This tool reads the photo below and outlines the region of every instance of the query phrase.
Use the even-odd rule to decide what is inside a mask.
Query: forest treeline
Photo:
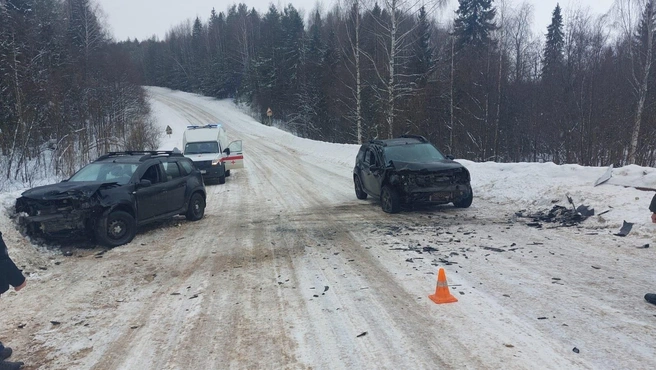
[[[266,111],[271,108],[275,122],[301,136],[330,142],[353,143],[411,133],[425,135],[445,152],[477,161],[548,161],[594,165],[655,164],[656,124],[655,74],[652,67],[655,23],[653,0],[617,0],[614,13],[598,17],[581,10],[554,9],[551,25],[538,36],[532,30],[532,8],[527,2],[512,8],[507,1],[462,0],[448,27],[433,20],[446,1],[430,2],[419,8],[406,0],[385,0],[365,6],[360,0],[347,0],[326,12],[314,10],[306,17],[292,5],[281,8],[271,5],[263,15],[245,4],[233,5],[224,12],[212,11],[206,23],[197,17],[171,29],[163,40],[126,41],[119,44],[133,56],[146,83],[249,103],[264,123],[268,122]]]
[[[149,117],[150,111],[141,86],[140,73],[125,50],[113,42],[101,23],[97,6],[91,0],[0,0],[0,176],[5,179],[28,182],[54,174],[62,177],[70,174],[103,153],[112,150],[157,148],[159,135]]]

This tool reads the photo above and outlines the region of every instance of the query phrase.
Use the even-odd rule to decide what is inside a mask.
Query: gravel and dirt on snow
[[[23,188],[1,194],[0,226],[13,258],[29,279],[27,287],[19,293],[11,291],[1,297],[0,341],[14,348],[14,359],[26,362],[25,369],[443,369],[460,368],[491,369],[626,369],[653,368],[656,364],[656,307],[643,301],[644,293],[655,292],[656,225],[650,223],[648,205],[654,192],[635,189],[656,187],[656,169],[630,166],[613,170],[613,176],[605,185],[592,186],[606,168],[532,163],[506,164],[460,161],[471,170],[475,199],[470,209],[457,209],[450,205],[409,209],[394,215],[384,214],[376,200],[357,201],[353,190],[352,169],[358,147],[305,140],[257,122],[232,103],[159,88],[149,88],[153,111],[162,131],[169,124],[174,135],[163,137],[162,150],[181,146],[182,133],[188,124],[222,123],[231,139],[243,139],[246,169],[234,171],[225,185],[209,186],[205,219],[189,223],[181,217],[142,228],[130,244],[107,250],[91,245],[37,245],[19,234],[11,218],[13,203]],[[573,223],[536,215],[573,208],[566,198],[595,210],[595,214]],[[427,296],[435,291],[438,268],[444,267],[455,303],[436,305]],[[616,236],[624,221],[634,224],[626,237]]]

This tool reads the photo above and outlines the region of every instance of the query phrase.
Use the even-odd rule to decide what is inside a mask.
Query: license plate
[[[448,195],[442,194],[436,193],[438,194],[432,194],[429,199],[430,199],[431,202],[439,201],[443,201],[447,199],[448,197]]]
[[[206,170],[201,170],[201,172],[200,170],[201,174],[206,174]]]

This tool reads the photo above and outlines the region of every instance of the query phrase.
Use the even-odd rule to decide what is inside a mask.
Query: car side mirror
[[[454,160],[456,158],[452,155],[446,155],[446,158],[450,160]]]
[[[227,154],[225,155],[230,155],[230,148],[226,148],[223,152]]]
[[[140,188],[150,187],[152,184],[152,182],[150,180],[146,179],[142,179],[138,184]]]

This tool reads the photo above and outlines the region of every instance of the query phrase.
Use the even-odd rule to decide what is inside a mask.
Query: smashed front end
[[[471,196],[472,192],[470,181],[471,181],[469,171],[463,167],[458,167],[439,170],[428,171],[424,170],[419,171],[405,170],[398,171],[389,179],[397,187],[404,203],[425,203],[444,204],[452,202],[457,202]]]
[[[15,207],[19,225],[27,235],[31,236],[55,238],[76,235],[85,235],[88,230],[89,223],[96,219],[103,210],[95,190],[85,189],[81,190],[77,189],[73,190],[53,189],[44,193],[38,188],[27,191],[17,199]]]

